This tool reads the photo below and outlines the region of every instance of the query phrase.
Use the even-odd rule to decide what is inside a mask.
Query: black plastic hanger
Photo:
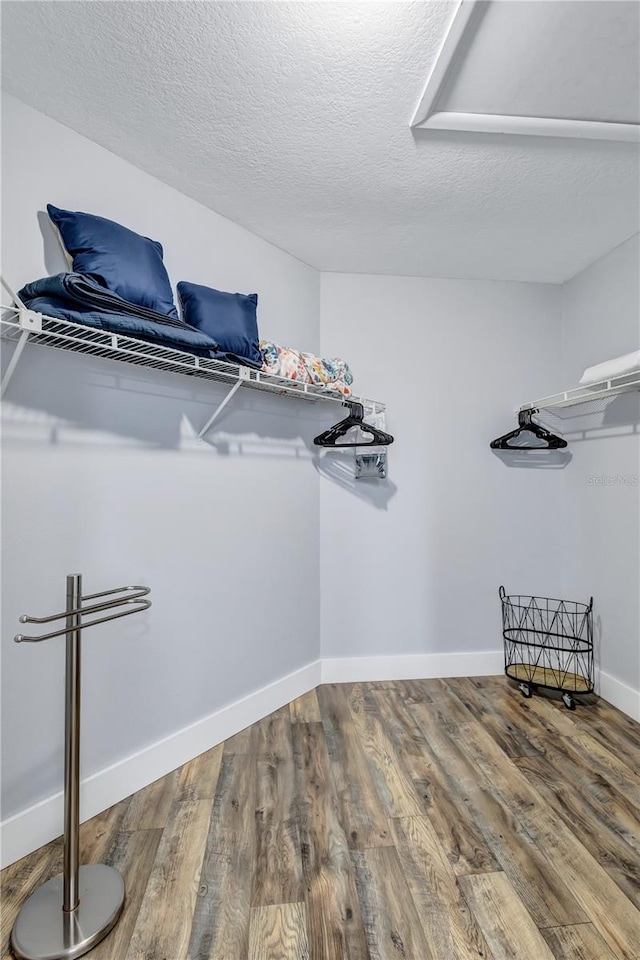
[[[387,446],[394,442],[393,436],[377,429],[364,421],[364,408],[362,404],[350,401],[345,401],[344,405],[348,407],[350,411],[349,416],[314,438],[314,444],[324,447],[351,447],[374,446]],[[354,427],[358,427],[362,433],[370,435],[372,439],[367,441],[359,440],[355,442],[346,442],[342,443],[336,442]]]
[[[558,449],[567,447],[567,441],[555,435],[541,425],[532,421],[532,415],[538,411],[534,408],[529,408],[518,412],[518,428],[491,442],[490,447],[494,449],[521,451],[528,450]],[[530,433],[540,440],[545,441],[546,445],[538,444],[527,445],[523,444],[515,444],[509,443],[524,433]]]

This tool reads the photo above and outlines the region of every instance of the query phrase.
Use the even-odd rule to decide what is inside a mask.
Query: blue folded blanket
[[[180,349],[195,355],[241,363],[239,358],[220,352],[217,343],[207,335],[178,319],[158,313],[146,307],[128,302],[101,285],[89,276],[75,273],[64,273],[30,282],[19,291],[19,296],[29,309],[48,315],[84,325],[127,335],[174,349]]]

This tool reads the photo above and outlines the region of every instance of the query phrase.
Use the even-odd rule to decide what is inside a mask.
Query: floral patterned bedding
[[[263,372],[311,384],[325,389],[329,392],[337,392],[344,396],[350,396],[353,376],[346,362],[338,358],[323,358],[279,345],[269,340],[260,340],[260,348],[263,358]]]

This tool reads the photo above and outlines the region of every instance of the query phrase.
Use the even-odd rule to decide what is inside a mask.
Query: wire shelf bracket
[[[243,381],[249,378],[242,375],[236,384],[232,385],[225,397],[217,407],[197,435],[197,441],[201,442],[207,432],[242,385]]]

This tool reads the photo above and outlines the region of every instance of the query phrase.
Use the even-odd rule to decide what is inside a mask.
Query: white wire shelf
[[[520,410],[535,409],[541,411],[549,411],[553,416],[564,419],[585,415],[603,410],[612,399],[625,393],[640,391],[640,372],[635,372],[586,386],[576,388],[529,402],[520,407]]]
[[[26,343],[64,350],[226,384],[231,388],[198,435],[200,440],[240,386],[312,402],[327,402],[343,404],[346,399],[363,404],[366,414],[384,413],[385,405],[369,399],[353,396],[346,398],[335,392],[329,392],[324,388],[263,372],[249,367],[204,357],[198,357],[181,350],[83,325],[31,311],[21,306],[1,307],[0,325],[2,340],[17,344],[2,381],[2,394],[6,389]]]

